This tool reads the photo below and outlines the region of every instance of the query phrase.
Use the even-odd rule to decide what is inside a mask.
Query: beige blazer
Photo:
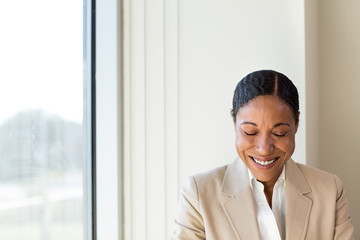
[[[246,166],[240,159],[236,159],[233,163],[189,178],[182,191],[180,198],[175,221],[176,229],[171,239],[195,240],[199,239],[216,240],[255,240],[260,239],[253,199]],[[342,184],[337,176],[297,163],[290,159],[286,163],[286,233],[287,239],[294,240],[300,239],[317,240],[337,239],[342,240],[353,239],[353,233],[354,229],[350,221],[347,201],[345,197]]]

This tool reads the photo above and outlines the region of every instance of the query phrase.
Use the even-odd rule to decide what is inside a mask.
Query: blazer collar
[[[247,169],[245,165],[241,159],[237,158],[233,163],[229,165],[228,169],[226,170],[222,184],[222,189],[223,199],[222,206],[229,221],[238,239],[260,239],[260,236],[256,216],[254,201],[252,195],[252,191],[250,187],[249,179]]]
[[[285,164],[286,172],[286,195],[285,199],[286,209],[286,236],[295,239],[305,239],[306,234],[312,205],[312,200],[308,196],[311,190],[307,182],[305,177],[300,169],[296,163],[290,158]]]
[[[259,231],[256,217],[255,204],[252,195],[252,191],[250,186],[247,168],[241,159],[237,158],[226,170],[222,184],[223,203],[222,205],[228,219],[238,239],[260,239]],[[296,163],[291,158],[285,163],[286,179],[286,195],[285,199],[286,209],[286,236],[295,239],[305,239],[309,221],[310,213],[312,205],[312,201],[308,196],[311,191],[305,177]]]

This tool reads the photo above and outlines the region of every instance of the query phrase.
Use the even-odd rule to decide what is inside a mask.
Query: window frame
[[[94,194],[93,199],[94,204],[93,209],[93,239],[123,239],[123,188],[122,171],[123,167],[122,152],[123,154],[122,127],[122,71],[122,1],[101,0],[101,1],[92,0],[93,4],[97,8],[93,10],[95,21],[93,29],[95,45],[94,46],[94,57],[93,68],[95,69],[93,83],[93,128],[94,132],[93,149],[93,176],[94,178],[93,189]]]
[[[95,83],[95,56],[96,52],[95,43],[95,0],[83,0],[83,46],[84,72],[83,71],[84,85],[84,125],[85,137],[84,172],[84,178],[83,176],[85,194],[86,198],[84,200],[84,240],[96,240],[96,141],[96,111],[95,104],[96,100]]]

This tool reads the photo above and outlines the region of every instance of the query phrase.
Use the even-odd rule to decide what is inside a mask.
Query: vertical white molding
[[[177,147],[178,141],[177,84],[177,0],[172,0],[167,2],[163,0],[124,0],[124,93],[124,177],[125,239],[168,239],[171,230],[177,199]],[[169,20],[169,24],[165,22],[165,18]],[[166,30],[170,33],[165,35]]]
[[[178,69],[178,0],[165,0],[164,13],[165,48],[165,57],[164,61],[165,67],[165,170],[166,182],[165,189],[165,205],[166,235],[165,239],[169,239],[169,237],[174,228],[173,226],[178,197],[178,171],[179,151],[178,147],[179,137],[179,111],[178,107],[179,101],[178,86],[179,88]]]
[[[147,204],[146,184],[147,180],[146,175],[146,122],[146,88],[145,55],[145,0],[125,0],[123,5],[124,21],[124,89],[123,95],[124,97],[124,202],[125,215],[124,218],[124,239],[146,239],[147,235],[146,228]]]
[[[165,226],[165,171],[165,134],[164,91],[164,8],[163,0],[152,0],[145,3],[145,87],[146,91],[145,95],[146,107],[146,190],[146,225],[147,239],[163,239],[165,236],[164,232]]]
[[[123,215],[124,223],[124,239],[132,239],[131,227],[132,217],[132,201],[131,166],[131,138],[132,140],[131,132],[132,134],[131,127],[132,111],[131,104],[131,64],[130,66],[131,58],[131,45],[131,22],[130,20],[131,16],[130,12],[131,4],[131,0],[123,0],[123,31],[124,35],[123,40],[123,50],[124,48],[123,57],[124,61],[123,66],[123,77],[123,119],[124,125],[123,131],[124,143],[123,148],[124,146],[124,173],[124,184],[123,182],[124,190],[124,217]]]
[[[126,161],[130,166],[131,202],[128,204],[131,204],[131,235],[130,239],[146,239],[147,234],[146,229],[147,198],[146,193],[146,143],[146,91],[145,53],[145,0],[131,0],[130,13],[130,72],[131,76],[130,81],[130,105],[131,117],[130,128],[131,134],[130,145],[130,152],[131,158]]]

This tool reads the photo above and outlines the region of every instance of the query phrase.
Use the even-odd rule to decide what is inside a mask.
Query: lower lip
[[[255,161],[252,157],[249,156],[257,168],[259,168],[265,170],[272,168],[276,163],[279,158],[278,156],[273,163],[266,165],[262,165],[256,162]]]

